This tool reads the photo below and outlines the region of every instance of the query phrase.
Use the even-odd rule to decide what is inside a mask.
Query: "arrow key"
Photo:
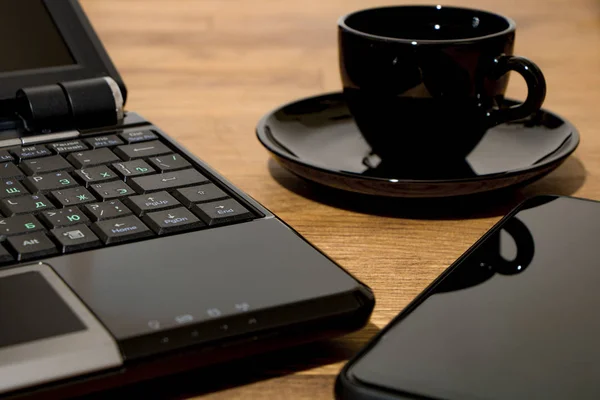
[[[208,203],[197,204],[193,206],[191,210],[208,225],[213,225],[249,219],[253,219],[253,214],[236,201],[230,198],[222,200]]]
[[[129,197],[124,200],[125,204],[137,215],[140,216],[146,213],[180,207],[182,205],[166,191],[157,192],[136,196]]]
[[[153,236],[153,232],[143,223],[136,217],[131,215],[126,217],[96,222],[92,225],[92,229],[104,243],[109,244],[134,240],[150,236]]]
[[[179,231],[195,229],[205,226],[206,225],[185,208],[180,207],[171,210],[154,212],[146,214],[143,218],[143,221],[151,227],[158,235],[162,235]]]

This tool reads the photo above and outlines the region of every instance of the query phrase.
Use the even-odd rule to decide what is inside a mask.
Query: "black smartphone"
[[[600,320],[597,315],[600,308],[600,202],[562,196],[542,196],[527,200],[500,221],[425,290],[344,367],[337,380],[336,395],[338,399],[459,399],[463,400],[530,399],[600,399]]]

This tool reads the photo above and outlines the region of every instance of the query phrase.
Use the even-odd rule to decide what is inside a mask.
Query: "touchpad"
[[[7,276],[0,278],[0,348],[32,341],[84,330],[85,326],[39,272],[30,271],[24,273]]]
[[[86,374],[119,366],[123,361],[115,341],[79,299],[47,264],[35,264],[0,271],[0,395],[24,388],[32,388],[38,385]]]

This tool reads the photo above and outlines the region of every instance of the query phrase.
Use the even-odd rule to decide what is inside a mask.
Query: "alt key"
[[[7,240],[8,244],[12,247],[17,254],[19,260],[21,261],[39,257],[51,255],[57,253],[57,250],[55,246],[45,233],[41,232],[37,232],[28,234],[10,237]]]

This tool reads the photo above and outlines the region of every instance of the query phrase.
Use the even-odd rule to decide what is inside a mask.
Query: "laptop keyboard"
[[[101,135],[72,140],[0,150],[0,264],[5,265],[56,255],[191,231],[251,220],[256,216],[182,155],[172,149],[151,130],[144,130],[107,135]]]

